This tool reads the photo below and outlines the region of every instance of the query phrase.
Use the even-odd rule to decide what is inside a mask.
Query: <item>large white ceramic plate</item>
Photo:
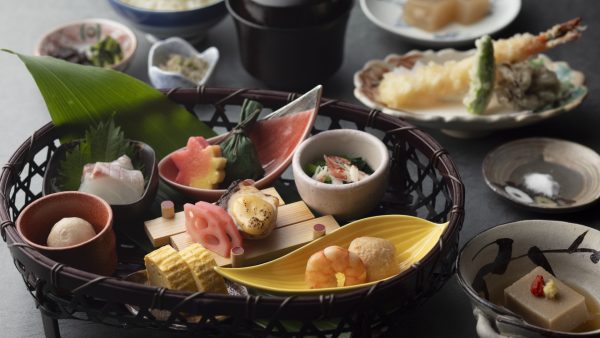
[[[515,128],[532,124],[573,109],[581,103],[588,91],[584,84],[585,77],[581,72],[574,70],[565,62],[555,62],[543,55],[539,55],[549,69],[555,71],[559,79],[568,90],[568,95],[554,107],[541,111],[512,111],[508,108],[496,105],[492,102],[484,115],[474,115],[467,112],[465,107],[459,102],[446,104],[434,107],[421,108],[410,111],[390,108],[377,101],[377,88],[385,73],[397,71],[401,68],[412,68],[417,61],[425,63],[431,62],[442,63],[448,60],[459,60],[472,54],[474,50],[462,52],[451,49],[444,49],[436,52],[431,50],[423,51],[414,50],[402,55],[393,54],[389,55],[383,60],[372,60],[367,62],[361,70],[354,74],[354,96],[364,104],[372,108],[378,109],[385,113],[402,118],[420,126],[439,129],[453,136],[462,137],[468,137],[479,136],[495,130]]]
[[[404,21],[403,14],[403,10],[406,0],[360,0],[360,4],[363,11],[368,18],[377,25],[382,28],[414,42],[430,46],[442,47],[443,46],[453,46],[473,41],[483,35],[495,33],[510,24],[517,16],[521,8],[521,0],[491,0],[490,11],[488,15],[478,22],[471,25],[462,25],[457,23],[453,23],[436,32],[429,32],[409,25]]]

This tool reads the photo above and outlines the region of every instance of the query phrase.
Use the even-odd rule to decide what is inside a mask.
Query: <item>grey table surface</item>
[[[519,209],[496,196],[486,187],[481,172],[481,162],[486,153],[502,143],[519,138],[534,136],[562,138],[584,144],[600,152],[600,101],[598,94],[600,83],[598,70],[600,58],[600,2],[588,0],[524,0],[522,10],[515,22],[497,36],[508,36],[516,32],[539,32],[556,23],[581,15],[588,27],[581,40],[548,52],[554,58],[567,61],[575,68],[585,72],[590,95],[581,106],[571,112],[533,126],[494,134],[481,139],[463,140],[451,138],[435,130],[427,130],[447,149],[458,166],[466,187],[466,216],[461,236],[461,245],[476,234],[497,224],[525,219],[557,219],[580,223],[600,229],[600,216],[597,205],[583,212],[564,215],[541,215]],[[1,0],[0,5],[0,47],[31,54],[41,36],[49,30],[64,23],[82,18],[101,17],[123,22],[105,1],[46,0]],[[42,98],[34,82],[25,68],[16,57],[5,53],[0,53],[0,163],[5,163],[16,148],[39,127],[49,121],[49,116]],[[369,60],[381,58],[390,53],[405,52],[419,47],[406,42],[370,23],[357,4],[350,18],[346,39],[345,61],[338,73],[324,84],[325,96],[357,103],[353,95],[353,73]],[[468,299],[453,277],[431,300],[401,320],[403,337],[476,337],[475,324]],[[0,244],[0,337],[43,337],[42,322],[33,300],[27,292],[5,245]],[[262,84],[247,74],[240,64],[237,47],[237,39],[232,20],[228,17],[212,30],[199,48],[213,45],[219,48],[222,58],[208,86],[264,88]],[[92,323],[68,320],[61,320],[60,325],[63,337],[165,337],[166,333],[137,329],[118,329]],[[149,45],[141,32],[136,31],[140,44],[128,73],[144,81],[148,80],[146,69]]]

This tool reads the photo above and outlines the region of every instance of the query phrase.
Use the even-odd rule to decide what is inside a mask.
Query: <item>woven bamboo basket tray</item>
[[[437,246],[421,261],[399,275],[370,287],[347,293],[315,296],[228,295],[178,292],[129,282],[117,277],[103,277],[72,268],[51,260],[26,245],[16,232],[14,222],[24,206],[41,196],[41,181],[50,157],[58,145],[58,132],[52,124],[45,125],[20,146],[3,169],[0,178],[0,215],[1,233],[10,250],[17,268],[42,313],[47,336],[59,336],[56,319],[81,319],[121,327],[138,327],[168,330],[188,330],[204,337],[310,336],[327,337],[348,333],[356,337],[366,337],[392,331],[399,315],[419,305],[440,289],[453,273],[464,209],[464,187],[454,164],[448,154],[432,137],[401,120],[367,108],[323,98],[313,134],[327,129],[352,128],[369,131],[382,138],[392,153],[392,164],[389,188],[377,211],[382,214],[401,213],[415,215],[436,222],[450,222]],[[203,88],[175,89],[165,93],[174,101],[180,103],[217,131],[230,130],[236,123],[224,111],[240,105],[245,97],[259,101],[266,107],[276,109],[297,98],[297,94],[262,90]],[[141,249],[122,240],[119,247],[119,276],[139,269],[143,253],[131,256],[127,253]],[[170,310],[169,318],[155,318],[153,309]],[[292,180],[281,178],[279,184],[292,188]],[[136,315],[129,311],[132,306],[139,310]]]

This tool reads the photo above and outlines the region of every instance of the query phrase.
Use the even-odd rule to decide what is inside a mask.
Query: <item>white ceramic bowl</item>
[[[173,37],[163,41],[159,41],[153,44],[149,52],[148,61],[148,72],[150,80],[154,87],[161,88],[194,87],[204,85],[211,75],[219,59],[219,50],[215,47],[210,47],[200,54],[193,46],[183,39],[178,37]],[[179,54],[185,57],[192,57],[204,60],[208,63],[208,68],[202,79],[196,83],[193,82],[179,73],[162,70],[159,65],[166,63],[171,54]]]
[[[478,320],[477,331],[480,337],[599,337],[600,330],[583,333],[568,333],[544,329],[526,322],[513,312],[494,303],[493,300],[502,297],[503,290],[538,265],[546,266],[546,270],[553,271],[556,278],[583,291],[598,304],[600,298],[600,231],[582,225],[558,221],[536,220],[527,220],[497,226],[482,232],[465,244],[460,253],[457,262],[457,270],[459,283],[471,300]]]
[[[357,219],[369,213],[378,203],[384,194],[387,184],[390,164],[389,153],[384,143],[376,137],[366,132],[349,129],[338,129],[322,132],[309,138],[301,144],[294,155],[292,162],[293,173],[296,187],[301,197],[309,207],[322,214],[330,214],[344,220]],[[355,157],[362,157],[374,171],[370,176],[361,181],[342,185],[335,185],[319,182],[306,175],[304,169],[308,164],[321,159],[323,155],[345,155]]]

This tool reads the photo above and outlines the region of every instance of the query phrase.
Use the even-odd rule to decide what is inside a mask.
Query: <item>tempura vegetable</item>
[[[387,72],[378,86],[378,101],[391,108],[400,109],[428,106],[437,101],[457,101],[463,98],[467,92],[471,83],[469,73],[477,59],[474,55],[458,61],[453,60],[447,61],[442,64],[431,62],[427,64],[417,64],[411,71],[397,72]],[[577,18],[553,27],[547,31],[535,36],[528,33],[516,35],[508,39],[494,41],[493,46],[495,63],[514,63],[525,60],[534,55],[545,50],[579,38],[584,28],[580,24],[581,19]]]
[[[475,62],[470,73],[471,81],[468,94],[464,98],[463,102],[469,112],[473,114],[483,114],[488,105],[494,92],[495,70],[493,42],[490,37],[486,35],[476,41],[477,52]]]
[[[556,74],[545,66],[542,60],[530,60],[512,64],[502,64],[497,66],[497,80],[495,92],[499,102],[519,110],[537,110],[553,103],[560,99],[562,93],[561,84]]]

